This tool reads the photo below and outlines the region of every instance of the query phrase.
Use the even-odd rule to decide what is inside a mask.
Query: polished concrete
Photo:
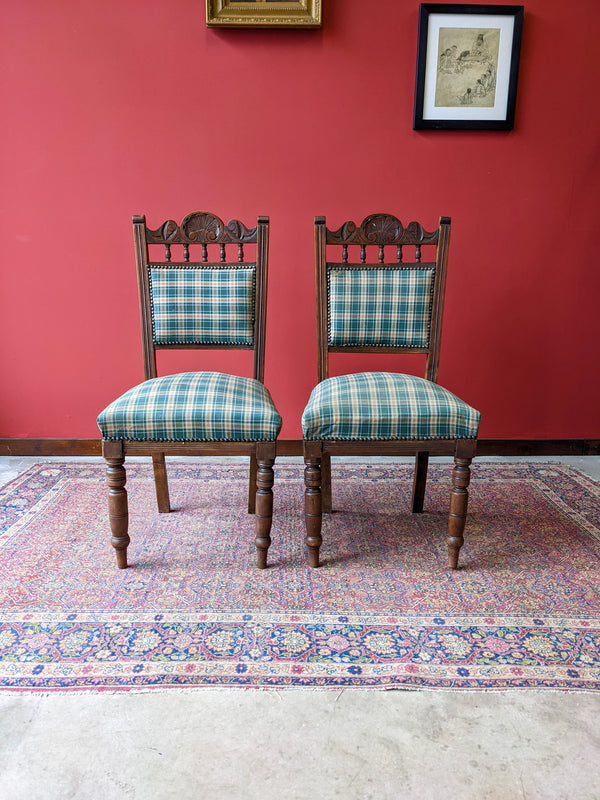
[[[343,798],[350,800],[452,799],[475,800],[600,800],[600,694],[522,691],[478,693],[474,692],[342,690],[195,690],[125,694],[0,695],[0,800],[160,800],[164,798],[225,800]],[[0,458],[0,484],[41,459]],[[599,480],[600,458],[547,459],[571,464]]]

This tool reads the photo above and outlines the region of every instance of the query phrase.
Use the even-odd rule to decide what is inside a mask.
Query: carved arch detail
[[[436,244],[439,237],[439,229],[432,232],[426,231],[420,223],[412,221],[405,228],[401,221],[392,215],[380,213],[371,215],[365,218],[359,226],[352,221],[345,222],[337,231],[327,230],[327,244],[356,244],[373,245]]]
[[[172,220],[168,220],[155,230],[147,230],[147,240],[149,244],[174,244],[251,243],[257,241],[257,227],[249,229],[240,220],[231,220],[226,224],[217,216],[209,212],[193,212],[185,217],[179,226]]]

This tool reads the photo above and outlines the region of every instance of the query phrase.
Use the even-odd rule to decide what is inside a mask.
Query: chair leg
[[[319,566],[319,553],[322,542],[321,530],[322,526],[322,492],[321,488],[322,478],[321,468],[322,454],[322,447],[320,443],[311,443],[305,443],[304,452],[305,468],[304,472],[305,492],[305,511],[306,541],[309,557],[309,565],[315,568]]]
[[[331,457],[329,453],[323,453],[321,461],[321,493],[322,513],[332,513],[332,497],[331,474]]]
[[[128,507],[127,492],[125,488],[126,478],[126,472],[124,466],[124,456],[112,457],[105,456],[107,463],[107,482],[109,489],[108,502],[110,527],[112,532],[111,543],[116,552],[117,565],[119,569],[127,569],[127,548],[130,542],[130,538],[128,534]]]
[[[255,503],[257,488],[257,464],[256,453],[252,452],[250,456],[249,488],[248,495],[248,514],[255,514]]]
[[[426,487],[429,453],[420,451],[416,453],[412,500],[412,513],[423,513],[425,491]]]
[[[257,565],[260,570],[267,567],[267,554],[271,541],[270,533],[272,522],[273,494],[272,489],[274,481],[273,465],[275,460],[275,443],[267,443],[266,446],[257,445],[256,459],[257,463],[256,482],[256,498],[255,529],[256,533],[255,542],[257,553]]]
[[[152,454],[156,496],[159,513],[169,513],[171,510],[170,506],[168,482],[166,468],[165,457],[164,453]]]
[[[470,480],[470,466],[472,459],[468,457],[462,457],[455,455],[454,460],[455,464],[452,474],[452,482],[449,521],[449,533],[447,541],[448,547],[448,564],[451,569],[457,569],[460,549],[464,541],[463,535],[466,519],[468,500],[468,488]]]

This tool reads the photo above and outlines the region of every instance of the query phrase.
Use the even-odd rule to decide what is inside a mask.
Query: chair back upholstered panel
[[[263,382],[267,278],[268,218],[260,216],[256,227],[249,229],[236,219],[225,224],[217,215],[206,212],[195,212],[186,217],[180,225],[170,219],[155,230],[147,229],[144,216],[137,216],[133,218],[146,379],[157,377],[155,350],[167,348],[218,348],[254,350],[253,377]]]
[[[329,264],[327,272],[328,318],[328,344],[335,346],[415,347],[427,348],[429,343],[435,267],[426,266],[421,269],[403,268],[369,269]]]
[[[328,377],[328,356],[330,352],[427,353],[426,378],[434,382],[437,378],[440,336],[450,225],[450,218],[441,217],[439,229],[427,232],[420,223],[412,222],[406,227],[394,216],[385,213],[368,216],[359,226],[350,220],[336,230],[327,229],[324,217],[315,217],[315,238],[317,273],[317,302],[319,353],[319,382]]]
[[[208,267],[196,264],[182,268],[167,264],[148,264],[153,334],[153,343],[175,345],[198,344],[204,345],[223,344],[252,346],[254,339],[254,313],[255,269],[253,265],[241,265],[237,267]]]

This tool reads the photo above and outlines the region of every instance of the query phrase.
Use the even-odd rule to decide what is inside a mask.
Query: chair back
[[[406,228],[396,217],[386,214],[369,215],[359,226],[348,220],[336,231],[327,229],[325,217],[315,217],[315,236],[317,303],[317,327],[319,358],[319,381],[326,379],[329,373],[328,358],[330,352],[363,352],[414,353],[427,354],[425,377],[432,382],[437,381],[447,259],[450,230],[450,218],[441,216],[438,230],[427,232],[419,222],[411,222]]]
[[[246,349],[254,351],[253,377],[263,383],[264,363],[269,217],[259,217],[256,226],[250,229],[236,219],[225,224],[218,216],[208,212],[194,212],[185,217],[180,225],[169,219],[154,231],[146,227],[145,215],[133,216],[133,226],[140,302],[145,380],[157,377],[156,350],[200,348],[211,349]]]

